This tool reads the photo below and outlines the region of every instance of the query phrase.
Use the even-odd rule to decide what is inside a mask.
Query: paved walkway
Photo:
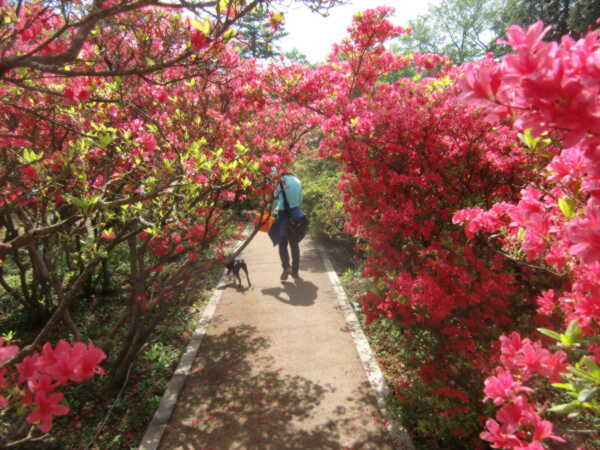
[[[393,449],[393,445],[358,353],[333,285],[314,243],[308,238],[302,243],[301,272],[302,280],[285,282],[278,280],[281,272],[277,251],[265,233],[259,233],[242,255],[248,264],[253,287],[241,290],[231,285],[219,286],[221,298],[201,340],[200,347],[168,423],[158,434],[156,422],[148,429],[147,436],[154,436],[154,446],[142,444],[141,448],[155,448],[160,439],[160,449],[303,449]]]

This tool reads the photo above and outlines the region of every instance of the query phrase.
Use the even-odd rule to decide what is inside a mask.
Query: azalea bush
[[[0,131],[0,228],[3,238],[0,247],[0,284],[3,288],[2,301],[7,315],[18,311],[31,323],[33,335],[19,348],[13,345],[4,350],[1,368],[13,373],[50,339],[71,338],[77,351],[91,338],[106,356],[107,381],[117,389],[156,327],[181,300],[193,281],[220,263],[239,212],[232,206],[249,200],[259,208],[270,202],[273,185],[271,172],[290,162],[307,129],[299,113],[288,112],[272,94],[281,87],[251,60],[240,60],[234,23],[254,8],[271,2],[226,0],[217,2],[99,1],[80,3],[42,0],[29,2],[0,2],[2,17],[0,41],[0,113],[3,119]],[[110,319],[110,327],[101,336],[86,327],[78,312],[96,305],[99,283],[121,287],[121,306]],[[48,417],[65,413],[58,394],[46,389],[49,416],[39,413],[34,422],[43,421],[43,433],[52,427]],[[36,359],[36,378],[52,376],[50,356]],[[327,9],[336,3],[311,0],[303,2],[315,9]],[[2,388],[12,392],[20,381],[8,376]],[[21,427],[10,438],[19,439],[29,432]],[[60,355],[67,355],[66,344],[60,340]],[[7,413],[23,416],[21,408],[12,408]]]
[[[525,337],[515,333],[500,338],[501,364],[485,383],[485,396],[500,408],[494,418],[487,421],[483,438],[499,448],[543,448],[548,440],[564,441],[553,429],[552,422],[559,415],[566,415],[581,426],[572,428],[585,439],[593,439],[600,421],[600,190],[600,96],[600,32],[591,32],[577,41],[565,36],[560,43],[547,43],[542,40],[548,30],[539,22],[525,30],[515,26],[508,29],[506,43],[515,51],[500,62],[486,60],[465,68],[464,86],[466,99],[484,109],[491,117],[508,118],[521,133],[523,144],[521,152],[537,154],[543,161],[539,171],[542,177],[529,183],[514,202],[497,203],[490,207],[458,211],[454,221],[465,223],[471,235],[493,233],[493,239],[514,259],[541,266],[546,270],[560,275],[564,282],[558,288],[544,291],[536,299],[538,315],[554,318],[563,326],[539,329],[540,334]],[[548,399],[547,391],[551,385],[560,396]]]
[[[470,66],[454,67],[437,55],[392,55],[382,46],[386,38],[405,31],[386,22],[389,10],[381,8],[356,15],[348,39],[334,49],[329,64],[288,77],[288,99],[311,104],[309,120],[319,121],[325,133],[321,154],[342,164],[341,188],[348,221],[345,229],[366,241],[367,261],[363,275],[371,281],[371,290],[363,296],[363,308],[368,322],[382,317],[400,324],[402,332],[395,340],[406,371],[404,381],[395,384],[395,400],[408,427],[423,438],[434,438],[443,448],[480,446],[479,433],[494,405],[505,405],[482,436],[496,446],[538,446],[547,439],[557,439],[550,422],[539,415],[544,411],[596,416],[596,298],[594,193],[597,189],[588,160],[595,155],[597,144],[597,37],[593,32],[579,43],[541,44],[541,31],[524,33],[509,29],[510,42],[520,52],[499,64],[490,58]],[[561,404],[561,395],[541,386],[539,378],[549,380],[571,400]],[[425,76],[399,79],[391,77],[409,66]],[[564,349],[548,348],[544,335],[557,340]],[[492,240],[476,231],[483,230],[497,232]],[[535,261],[546,256],[543,265]]]
[[[485,114],[460,100],[461,90],[456,81],[462,75],[444,58],[434,55],[392,55],[382,46],[386,39],[406,30],[395,28],[385,20],[390,10],[381,8],[356,16],[349,39],[333,50],[330,64],[302,77],[302,82],[290,89],[290,96],[300,101],[318,86],[322,97],[312,98],[312,110],[318,112],[325,135],[321,147],[322,156],[332,157],[343,167],[340,185],[347,217],[346,230],[366,241],[367,258],[363,275],[371,280],[372,289],[361,299],[368,323],[382,317],[399,322],[404,332],[396,340],[403,351],[407,385],[396,386],[397,400],[403,402],[408,428],[452,445],[466,442],[477,437],[485,407],[481,402],[481,390],[486,373],[494,366],[494,344],[501,333],[517,328],[527,329],[536,309],[527,299],[537,292],[537,285],[553,286],[556,281],[542,272],[516,264],[483,239],[474,242],[451,220],[456,210],[473,205],[490,205],[499,200],[516,200],[520,185],[537,176],[529,154],[515,152],[517,133],[500,120],[491,127]],[[396,79],[388,76],[409,67],[429,76]]]

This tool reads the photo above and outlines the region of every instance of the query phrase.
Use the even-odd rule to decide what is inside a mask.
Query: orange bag
[[[267,232],[268,232],[272,225],[275,221],[275,218],[270,215],[269,213],[264,213],[261,217],[260,213],[257,213],[257,223],[262,223],[261,228],[260,226],[260,231]]]

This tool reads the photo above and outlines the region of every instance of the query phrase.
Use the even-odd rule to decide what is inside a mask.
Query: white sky
[[[350,0],[347,5],[334,7],[327,18],[311,12],[305,6],[297,4],[285,11],[285,28],[289,35],[279,41],[278,46],[285,52],[297,48],[301,53],[305,54],[312,63],[322,62],[330,52],[333,43],[339,42],[347,35],[346,28],[351,25],[353,14],[366,9],[371,9],[381,5],[394,7],[397,11],[392,19],[393,25],[406,25],[410,19],[414,19],[419,15],[425,13],[429,4],[435,3],[439,0]]]

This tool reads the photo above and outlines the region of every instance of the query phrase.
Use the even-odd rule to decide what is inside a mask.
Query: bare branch
[[[2,258],[8,254],[20,248],[31,244],[37,240],[62,230],[83,217],[76,215],[56,224],[41,228],[38,228],[24,234],[18,236],[8,242],[3,242],[0,246],[0,258]]]

